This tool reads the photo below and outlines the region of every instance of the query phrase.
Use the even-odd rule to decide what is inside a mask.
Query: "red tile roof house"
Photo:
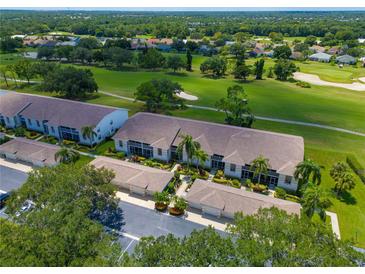
[[[296,190],[298,185],[293,176],[296,165],[304,159],[304,142],[302,137],[219,124],[148,113],[137,113],[126,121],[126,122],[113,137],[117,151],[123,151],[129,155],[136,155],[168,161],[173,160],[180,160],[176,153],[176,149],[182,139],[180,134],[188,134],[201,144],[201,148],[209,155],[209,160],[204,164],[207,168],[223,170],[229,176],[244,179],[253,178],[253,173],[250,169],[250,162],[261,155],[269,159],[271,167],[269,174],[266,178],[266,183],[292,190]],[[183,153],[182,162],[187,160],[186,153]]]
[[[121,189],[128,189],[131,193],[138,194],[143,196],[147,195],[152,196],[156,192],[162,192],[167,186],[174,176],[174,173],[167,171],[149,167],[138,164],[114,159],[106,157],[98,157],[89,164],[97,168],[101,168],[103,167],[111,170],[115,173],[115,177],[112,181],[113,184],[117,186]]]
[[[87,145],[100,143],[106,138],[113,135],[123,124],[128,118],[128,110],[73,101],[49,97],[22,94],[13,92],[7,92],[4,94],[0,94],[0,124],[4,125],[8,128],[14,128],[23,126],[30,130],[41,132],[55,137],[60,140],[64,139],[71,140]],[[91,140],[83,138],[80,130],[86,126],[92,126],[96,135]]]
[[[275,207],[285,211],[289,214],[300,214],[301,207],[300,204],[252,192],[247,191],[242,189],[238,189],[228,186],[197,179],[192,186],[187,194],[186,199],[188,202],[190,207],[202,210],[203,213],[219,217],[234,218],[234,213],[241,212],[245,215],[251,215],[257,213],[260,208],[268,208]]]
[[[60,147],[58,146],[36,141],[18,137],[0,145],[0,156],[10,159],[14,160],[18,160],[30,163],[36,166],[41,167],[47,166],[49,167],[57,165],[58,163],[55,159],[55,154],[59,151]]]

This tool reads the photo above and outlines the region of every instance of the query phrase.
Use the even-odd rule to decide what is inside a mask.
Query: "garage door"
[[[221,210],[219,209],[214,208],[206,206],[203,206],[202,209],[204,213],[215,216],[220,217],[221,215]]]

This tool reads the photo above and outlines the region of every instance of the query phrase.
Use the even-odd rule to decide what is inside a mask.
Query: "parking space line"
[[[122,258],[124,254],[135,240],[133,239],[132,239],[127,246],[123,251],[118,259],[119,262]]]
[[[135,241],[133,240],[138,241],[140,240],[140,238],[124,232],[121,232],[120,235],[121,235],[128,238],[133,239],[131,240]]]

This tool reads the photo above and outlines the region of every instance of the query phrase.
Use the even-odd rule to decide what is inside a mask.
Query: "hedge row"
[[[359,177],[364,184],[365,182],[365,169],[358,161],[354,155],[348,155],[346,159],[346,160],[348,164],[351,168]]]

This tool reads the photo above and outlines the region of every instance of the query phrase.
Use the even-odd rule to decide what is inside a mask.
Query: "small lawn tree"
[[[183,139],[182,140],[179,144],[176,151],[179,156],[182,157],[184,151],[186,152],[187,156],[187,161],[188,167],[189,167],[192,160],[196,153],[200,148],[200,143],[196,141],[194,141],[192,136],[190,135],[183,135],[183,134],[179,136]]]
[[[321,182],[321,171],[324,167],[317,164],[317,163],[310,159],[305,159],[305,160],[299,163],[296,167],[294,174],[294,178],[299,181],[299,183],[300,187],[305,186],[311,181],[313,183],[319,185]]]
[[[85,126],[81,128],[81,133],[83,138],[89,140],[91,146],[93,146],[93,143],[94,137],[98,136],[94,130],[95,126]]]
[[[62,147],[59,151],[56,152],[55,157],[55,161],[58,161],[62,163],[72,163],[76,162],[79,158],[79,153],[72,149],[66,147]]]
[[[326,218],[326,214],[325,210],[332,204],[328,197],[327,193],[317,185],[310,183],[304,192],[302,202],[303,211],[310,219],[314,214],[316,211],[324,222]]]

